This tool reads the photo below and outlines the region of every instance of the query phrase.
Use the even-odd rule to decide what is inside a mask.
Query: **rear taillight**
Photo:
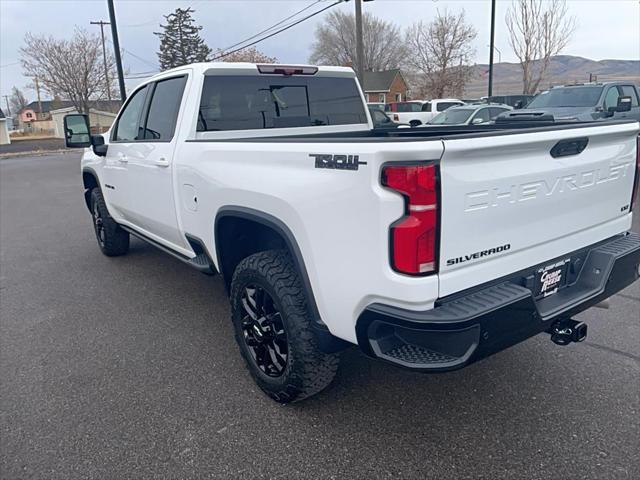
[[[382,185],[402,194],[405,198],[405,215],[391,226],[391,262],[394,269],[399,272],[412,275],[423,275],[437,272],[438,228],[438,179],[436,165],[408,165],[406,166],[389,166],[382,169]]]
[[[637,138],[636,151],[636,165],[635,172],[630,209],[633,209],[634,204],[637,199],[638,191],[640,188],[640,134]]]

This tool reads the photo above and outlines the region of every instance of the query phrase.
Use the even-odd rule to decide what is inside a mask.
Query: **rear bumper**
[[[567,286],[551,296],[535,300],[532,293],[533,272],[542,265],[508,276],[467,291],[438,300],[434,309],[418,312],[380,304],[374,304],[365,309],[358,319],[356,329],[359,346],[367,354],[413,370],[433,372],[455,370],[509,347],[539,333],[549,330],[552,324],[559,319],[569,318],[613,295],[639,278],[640,258],[640,235],[627,233],[565,256],[573,258]]]

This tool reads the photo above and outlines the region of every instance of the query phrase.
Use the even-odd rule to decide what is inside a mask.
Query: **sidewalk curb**
[[[38,150],[22,152],[0,153],[0,160],[4,159],[20,157],[27,156],[42,156],[54,154],[58,154],[75,153],[69,149],[58,149],[56,150]]]

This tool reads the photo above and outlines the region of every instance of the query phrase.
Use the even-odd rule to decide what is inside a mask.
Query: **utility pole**
[[[355,11],[356,33],[356,73],[359,81],[364,91],[364,55],[363,32],[362,7],[362,2],[368,2],[374,0],[355,0]],[[347,2],[350,0],[341,0]]]
[[[117,71],[118,75],[118,79],[121,101],[123,104],[126,99],[126,93],[122,63],[117,29],[115,12],[113,0],[107,0],[112,34]]]
[[[491,97],[493,93],[493,67],[494,59],[495,37],[495,18],[496,0],[491,0],[491,15],[490,38],[490,48],[489,69],[488,92],[488,97]]]
[[[106,22],[102,21],[90,21],[90,25],[99,25],[101,30],[101,34],[103,54],[103,58],[105,74],[105,79],[107,90],[107,96],[110,103],[111,101],[111,95],[109,78],[107,61],[106,52],[104,32],[104,25],[110,25],[110,22]]]
[[[5,99],[6,104],[7,108],[7,115],[10,116],[11,116],[11,112],[8,99],[9,96],[7,95],[3,95],[3,96]]]
[[[364,53],[363,36],[362,13],[362,0],[355,0],[356,44],[356,54],[357,76],[364,91]]]
[[[37,75],[34,79],[36,89],[38,105],[40,114],[44,113],[42,110],[42,105],[40,91],[39,81]],[[36,120],[38,119],[36,114]]]

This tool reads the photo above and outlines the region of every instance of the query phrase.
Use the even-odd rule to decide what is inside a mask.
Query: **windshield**
[[[470,116],[474,113],[475,109],[450,109],[436,115],[429,123],[432,124],[448,125],[461,124],[467,122]]]
[[[529,109],[555,107],[590,107],[596,105],[602,92],[603,86],[578,86],[574,87],[556,88],[537,95],[527,106]]]

